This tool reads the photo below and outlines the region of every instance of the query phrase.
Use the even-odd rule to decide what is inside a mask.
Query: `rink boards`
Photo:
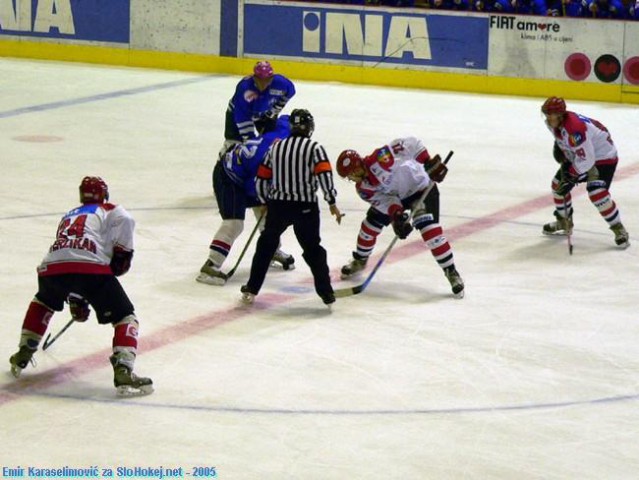
[[[0,0],[0,55],[205,72],[244,74],[257,57],[276,61],[278,71],[299,79],[355,83],[390,86],[543,97],[551,93],[569,98],[616,102],[639,103],[639,22],[430,11],[421,9],[383,9],[313,3],[254,0],[186,0],[166,3],[153,1],[45,0],[21,1]]]

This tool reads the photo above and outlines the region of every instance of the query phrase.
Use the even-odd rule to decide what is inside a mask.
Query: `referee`
[[[260,202],[266,203],[268,212],[264,229],[259,237],[251,268],[249,281],[241,289],[243,303],[251,304],[260,290],[273,256],[280,242],[280,237],[289,226],[293,225],[294,233],[303,251],[303,257],[310,268],[314,278],[315,290],[325,304],[329,305],[335,302],[335,296],[331,285],[326,250],[320,245],[320,212],[316,192],[320,186],[326,200],[339,225],[342,215],[335,203],[337,194],[334,187],[332,169],[324,147],[317,142],[311,139],[314,129],[314,119],[310,112],[304,109],[294,109],[290,115],[289,120],[291,130],[290,137],[275,143],[265,157],[257,172],[256,187]]]

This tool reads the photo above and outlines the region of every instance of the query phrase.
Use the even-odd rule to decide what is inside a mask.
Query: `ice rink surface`
[[[297,94],[285,109],[308,108],[316,118],[315,139],[324,144],[333,162],[345,147],[367,153],[398,136],[421,137],[432,154],[455,151],[446,180],[441,186],[442,222],[466,285],[466,298],[455,300],[441,271],[415,232],[397,245],[364,293],[337,301],[331,313],[312,290],[311,276],[291,231],[283,236],[283,248],[296,256],[296,271],[271,270],[254,307],[239,306],[239,287],[247,280],[253,245],[230,283],[221,288],[194,282],[219,221],[209,178],[222,139],[225,107],[240,78],[2,59],[0,207],[0,350],[5,369],[0,382],[1,467],[182,467],[191,478],[195,466],[212,466],[225,479],[635,479],[639,477],[639,322],[637,311],[639,212],[639,112],[636,106],[568,101],[568,108],[602,121],[610,130],[620,153],[620,164],[611,191],[635,246],[618,251],[611,234],[580,186],[575,196],[574,255],[569,256],[565,239],[542,237],[541,225],[553,219],[549,186],[556,167],[552,154],[552,140],[539,109],[543,99],[460,94],[297,81]],[[112,328],[91,321],[73,326],[15,380],[10,376],[8,358],[16,349],[24,312],[37,287],[35,269],[52,241],[60,215],[77,205],[77,186],[84,175],[100,175],[109,183],[112,201],[124,205],[138,222],[133,269],[121,280],[135,304],[142,330],[136,372],[152,377],[157,391],[149,397],[116,399],[109,359]],[[322,200],[322,235],[336,289],[359,283],[339,281],[339,267],[348,261],[367,205],[356,196],[353,184],[336,177],[338,205],[347,216],[338,227]],[[223,269],[230,270],[256,221],[251,217]],[[69,319],[67,311],[54,316],[49,332],[57,333]],[[373,261],[393,239],[390,229],[380,236]]]

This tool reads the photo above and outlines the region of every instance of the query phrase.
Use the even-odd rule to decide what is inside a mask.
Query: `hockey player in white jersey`
[[[339,155],[336,166],[338,174],[355,182],[357,191],[360,197],[371,205],[361,225],[352,261],[341,269],[342,278],[348,278],[363,270],[374,248],[378,236],[383,228],[391,224],[397,236],[401,239],[406,239],[413,227],[417,229],[450,283],[454,295],[460,299],[464,294],[464,282],[455,267],[452,249],[444,234],[439,222],[439,193],[436,183],[422,203],[418,201],[431,182],[441,183],[448,172],[447,168],[438,155],[431,157],[422,142],[414,136],[395,140],[377,149],[371,154],[363,158],[355,150],[345,150]],[[413,211],[412,225],[407,210]]]
[[[11,373],[18,378],[23,369],[31,362],[54,312],[63,311],[65,300],[69,305],[70,314],[75,321],[84,322],[90,317],[90,305],[95,310],[98,324],[112,324],[114,331],[110,361],[114,370],[114,384],[119,395],[136,395],[153,393],[153,386],[151,378],[139,377],[133,372],[138,342],[138,323],[133,306],[117,278],[129,271],[133,254],[135,221],[122,206],[109,203],[108,185],[99,177],[86,176],[79,187],[81,205],[71,210],[63,216],[58,226],[55,240],[38,268],[38,291],[28,307],[22,326],[18,352],[10,357]]]
[[[540,108],[545,117],[545,124],[555,139],[553,156],[560,166],[553,178],[551,186],[554,203],[556,221],[544,225],[543,233],[548,235],[571,234],[573,227],[573,212],[571,190],[579,183],[585,183],[590,200],[614,234],[615,244],[622,248],[629,247],[629,235],[622,223],[619,211],[609,192],[618,162],[617,150],[607,129],[598,121],[567,110],[564,99],[557,97],[549,97]]]

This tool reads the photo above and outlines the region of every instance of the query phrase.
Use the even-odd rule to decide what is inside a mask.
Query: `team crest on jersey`
[[[254,91],[250,90],[248,90],[244,92],[244,98],[247,103],[249,103],[253,101],[258,97],[258,93]]]
[[[578,133],[574,133],[574,134],[569,135],[568,140],[570,147],[574,147],[582,143],[583,142],[583,138],[582,134]]]
[[[385,148],[378,149],[376,157],[379,164],[386,166],[390,165],[393,161],[393,157],[389,149]]]

